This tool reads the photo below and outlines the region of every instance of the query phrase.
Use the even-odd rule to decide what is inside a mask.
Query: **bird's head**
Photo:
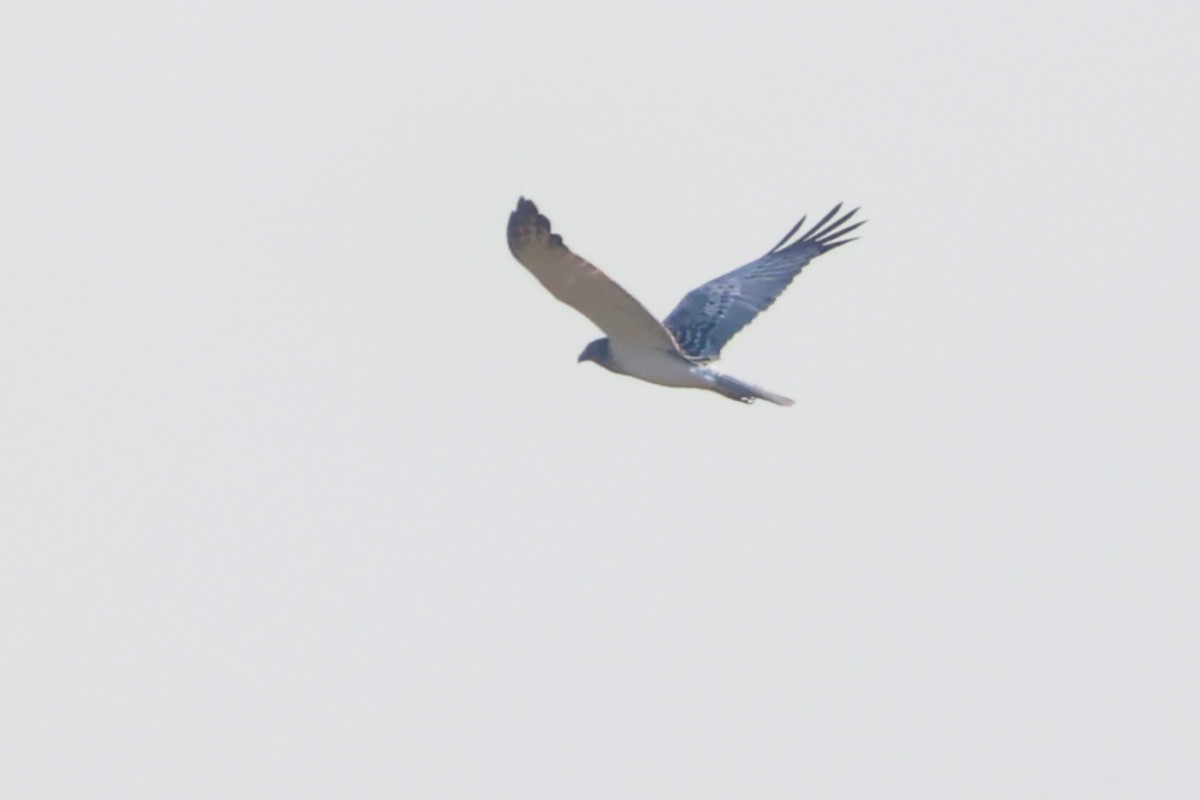
[[[610,343],[608,338],[600,338],[589,343],[577,359],[577,363],[581,363],[587,361],[592,361],[602,366],[606,364],[610,357]]]

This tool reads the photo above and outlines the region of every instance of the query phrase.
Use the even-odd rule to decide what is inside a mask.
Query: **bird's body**
[[[687,359],[678,353],[663,350],[647,349],[613,343],[610,347],[610,359],[598,363],[616,373],[626,375],[659,385],[678,388],[708,388],[712,385],[711,370]]]
[[[513,255],[558,299],[577,309],[609,336],[591,342],[577,360],[593,361],[611,371],[667,387],[706,389],[749,404],[759,398],[780,405],[792,405],[793,401],[713,370],[708,364],[718,359],[723,345],[761,311],[767,309],[811,259],[850,240],[843,237],[863,223],[843,227],[854,211],[831,223],[840,206],[831,211],[806,234],[787,244],[802,226],[804,218],[767,255],[691,291],[662,323],[657,320],[633,297],[593,265],[570,251],[532,201],[521,198],[509,219],[508,242]]]

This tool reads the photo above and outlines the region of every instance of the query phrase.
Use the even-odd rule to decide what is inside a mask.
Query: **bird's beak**
[[[585,353],[581,353],[577,360],[577,364],[582,363],[586,361],[593,360],[588,356],[586,352]]]

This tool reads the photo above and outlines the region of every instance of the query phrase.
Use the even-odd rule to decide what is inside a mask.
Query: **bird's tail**
[[[793,406],[794,401],[786,397],[769,392],[761,388],[724,374],[715,374],[716,381],[712,389],[725,397],[747,403],[752,403],[756,399],[762,399],[781,406]]]

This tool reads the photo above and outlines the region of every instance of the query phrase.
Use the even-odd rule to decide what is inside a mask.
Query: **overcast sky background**
[[[0,14],[0,598],[0,792],[6,797],[796,798],[1193,797],[1200,795],[1200,376],[1200,147],[1198,18],[1181,3],[334,4],[10,3]],[[690,288],[762,254],[797,220],[845,200],[869,219],[859,240],[812,263],[784,297],[726,350],[726,371],[798,400],[788,409],[651,386],[574,362],[595,331],[512,261],[504,242],[505,219],[520,194],[534,198],[569,243],[662,315]]]

